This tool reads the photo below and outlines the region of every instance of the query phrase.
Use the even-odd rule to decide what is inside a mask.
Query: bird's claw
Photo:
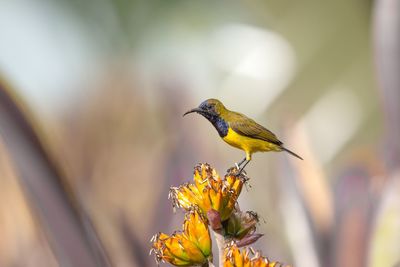
[[[235,163],[235,165],[238,171],[240,169],[239,165],[237,164],[239,163]]]
[[[237,177],[241,177],[239,176],[243,175],[247,177],[247,175],[246,171],[242,168],[239,169],[238,167],[238,172],[236,174]]]

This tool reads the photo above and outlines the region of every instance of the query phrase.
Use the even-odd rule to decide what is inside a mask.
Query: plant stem
[[[203,266],[208,267],[215,267],[215,265],[211,262],[213,261],[210,261],[208,262]]]
[[[213,230],[217,245],[218,249],[219,266],[222,267],[223,265],[223,260],[225,244],[225,239],[223,234],[222,234],[224,230],[221,222],[221,218],[219,212],[213,209],[210,209],[207,213],[207,217],[209,221],[211,229]]]
[[[218,249],[218,253],[219,265],[221,267],[223,266],[224,258],[224,257],[225,239],[221,232],[222,231],[214,231],[214,233]]]

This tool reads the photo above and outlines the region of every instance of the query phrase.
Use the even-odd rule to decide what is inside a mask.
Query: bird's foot
[[[238,176],[243,175],[247,177],[247,174],[243,167],[239,169],[238,167],[238,173],[235,175]]]

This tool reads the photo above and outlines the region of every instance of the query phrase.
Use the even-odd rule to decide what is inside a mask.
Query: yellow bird
[[[183,116],[195,112],[201,115],[211,122],[216,129],[223,140],[230,145],[245,151],[246,156],[238,165],[239,168],[244,162],[245,164],[240,169],[239,173],[241,173],[247,164],[251,161],[252,155],[254,152],[281,151],[285,151],[294,156],[302,160],[303,158],[283,146],[283,143],[277,138],[275,134],[253,120],[242,114],[228,110],[218,99],[208,99],[203,102],[197,107],[186,112]]]

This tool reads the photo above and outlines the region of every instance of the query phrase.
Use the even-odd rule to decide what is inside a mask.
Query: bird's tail
[[[298,159],[303,160],[303,158],[290,150],[284,147],[281,147],[281,149],[287,152],[293,156],[297,157]]]

